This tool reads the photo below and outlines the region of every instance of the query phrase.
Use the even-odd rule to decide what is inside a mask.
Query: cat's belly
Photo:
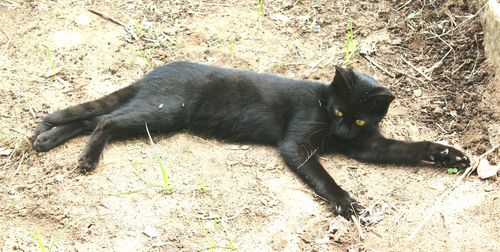
[[[224,140],[262,144],[275,144],[282,138],[286,129],[284,124],[285,120],[280,120],[280,116],[275,114],[270,111],[263,109],[248,109],[236,110],[228,108],[224,110],[207,113],[192,115],[187,123],[187,130],[195,134],[207,137],[213,137]]]

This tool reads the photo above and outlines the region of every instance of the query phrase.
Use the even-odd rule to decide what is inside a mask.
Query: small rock
[[[243,145],[239,148],[243,150],[247,150],[251,147],[247,145]]]
[[[456,110],[453,110],[448,113],[453,117],[457,117],[457,115],[458,115]]]
[[[239,163],[238,161],[227,161],[227,163],[229,166],[233,166]]]
[[[488,160],[487,160],[483,158],[479,162],[477,169],[478,176],[482,179],[486,179],[497,175],[498,172],[500,167],[499,165],[493,165],[489,164]]]
[[[442,115],[443,113],[443,109],[440,107],[436,107],[433,111],[434,114],[438,115]]]
[[[272,20],[278,21],[283,23],[287,23],[290,19],[289,17],[281,13],[275,13],[277,14],[273,14],[271,17]]]
[[[85,26],[89,25],[90,21],[89,17],[88,16],[84,14],[80,14],[79,16],[75,17],[75,20],[74,20],[77,25],[81,26]]]
[[[421,97],[422,95],[422,90],[420,89],[415,89],[417,90],[413,90],[413,95],[414,93],[415,97]]]
[[[293,1],[291,0],[284,0],[283,3],[283,9],[289,9],[293,7],[294,5],[293,6]]]
[[[0,147],[0,156],[7,156],[11,154],[13,150],[13,149],[8,148]]]
[[[158,237],[159,235],[159,234],[155,228],[151,226],[146,226],[144,230],[143,229],[143,234],[144,234],[149,237],[152,238]]]

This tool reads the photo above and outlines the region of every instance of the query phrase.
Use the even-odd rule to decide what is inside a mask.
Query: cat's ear
[[[351,94],[355,81],[355,77],[354,72],[352,69],[339,67],[340,66],[336,66],[336,70],[334,78],[330,86],[336,91],[337,91],[343,96],[347,96]]]
[[[366,104],[373,112],[378,113],[386,113],[390,104],[395,98],[395,97],[388,89],[384,88],[384,89],[377,90],[372,93],[369,94],[366,98]]]

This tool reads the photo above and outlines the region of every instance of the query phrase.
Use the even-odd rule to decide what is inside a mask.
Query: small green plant
[[[131,20],[131,21],[134,27],[137,37],[139,38],[141,37],[143,33],[143,28],[142,30],[141,24],[131,17],[128,18]]]
[[[61,234],[69,227],[69,224],[67,224],[53,236],[51,236],[48,248],[45,247],[43,240],[39,231],[38,228],[35,227],[35,232],[34,237],[35,241],[39,248],[41,252],[50,252],[54,251],[55,246],[60,239]]]
[[[159,43],[157,42],[155,42],[152,46],[152,47],[146,50],[141,51],[140,55],[148,64],[152,64],[153,59],[157,48]]]
[[[153,154],[156,161],[159,166],[163,180],[163,191],[167,193],[171,193],[173,191],[172,190],[169,183],[169,176],[165,167],[162,160],[161,159],[156,150],[150,133],[148,128],[147,123],[145,125],[146,129],[150,142],[150,143],[153,148]]]
[[[352,21],[349,21],[348,28],[346,35],[344,46],[345,50],[345,63],[346,65],[350,64],[350,60],[352,56],[356,53],[357,47],[356,40],[355,42],[354,37],[352,29]]]
[[[238,36],[236,32],[234,32],[230,37],[230,50],[232,57],[234,57],[236,53],[236,42],[238,38]]]
[[[447,172],[450,174],[457,174],[458,172],[458,168],[455,168],[451,167],[447,169]]]
[[[47,63],[49,67],[49,71],[51,72],[55,72],[57,71],[57,67],[55,63],[52,51],[48,46],[43,45],[44,51],[45,51],[45,55],[47,60]]]
[[[228,239],[229,244],[228,246],[230,250],[235,251],[237,250],[237,246],[236,242],[232,239]]]
[[[198,187],[197,191],[200,193],[206,193],[208,190],[206,185],[206,181],[203,175],[200,175],[200,177],[198,183]]]
[[[263,4],[263,0],[259,0],[259,2],[257,8],[257,20],[260,20],[261,15],[262,11]]]
[[[3,142],[13,139],[13,136],[12,135],[2,134],[0,132],[0,143]]]

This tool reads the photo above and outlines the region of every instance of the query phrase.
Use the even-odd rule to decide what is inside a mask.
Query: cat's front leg
[[[315,193],[328,201],[333,207],[336,214],[340,215],[349,220],[353,215],[356,216],[360,214],[363,208],[358,202],[358,201],[351,197],[349,193],[341,188],[321,165],[314,150],[309,148],[294,141],[288,140],[290,141],[283,141],[279,146],[280,152],[284,160],[290,169],[305,183],[314,190]]]
[[[391,139],[387,139],[381,136],[369,138],[361,140],[354,140],[342,147],[342,152],[352,157],[361,161],[376,163],[401,164],[418,164],[424,161],[434,162],[438,165],[463,169],[467,168],[470,164],[470,159],[462,152],[452,147],[427,141],[415,142],[408,142]]]

